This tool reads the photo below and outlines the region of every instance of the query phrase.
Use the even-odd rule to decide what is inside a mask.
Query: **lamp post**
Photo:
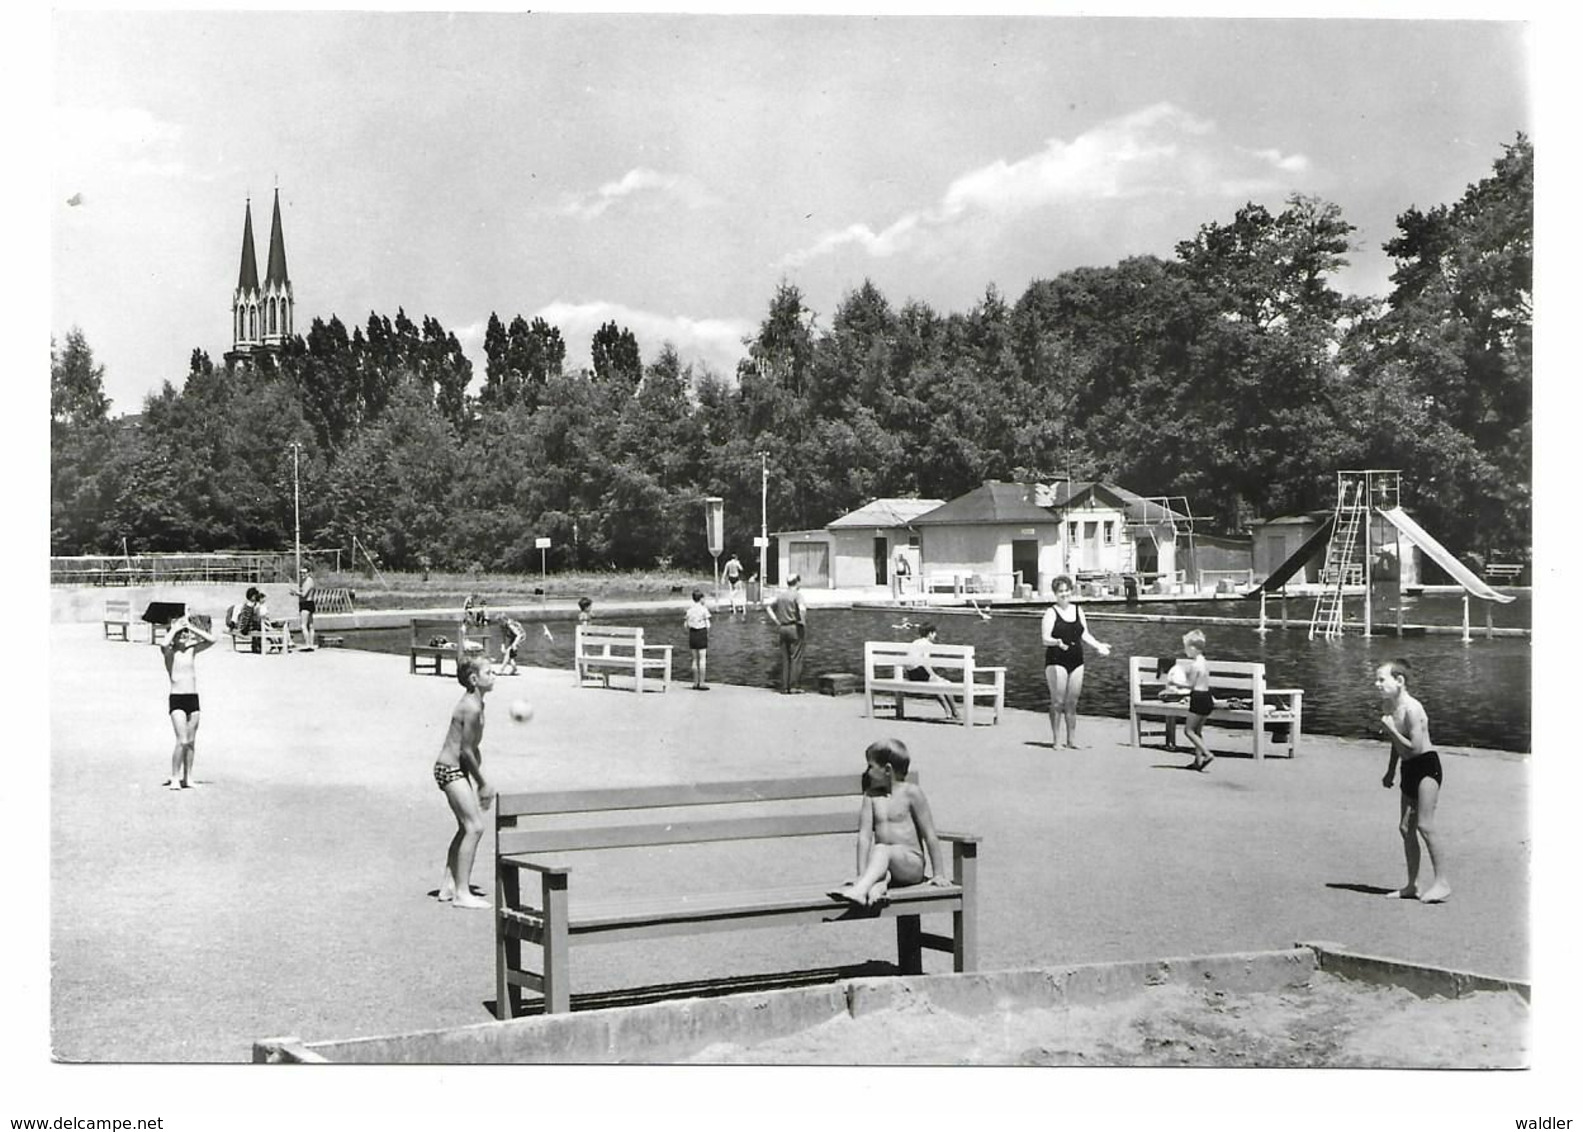
[[[767,536],[767,454],[761,452],[761,533],[758,546],[759,556],[759,594],[761,606],[764,602],[764,595],[767,578],[765,567],[765,560],[768,543]]]
[[[299,585],[302,577],[300,527],[300,502],[299,457],[301,445],[299,442],[291,442],[293,457],[294,519],[295,570],[293,582]]]

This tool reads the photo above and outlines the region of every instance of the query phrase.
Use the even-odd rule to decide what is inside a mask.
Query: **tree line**
[[[1457,202],[1399,214],[1388,297],[1344,296],[1332,286],[1356,231],[1333,202],[1293,195],[1277,213],[1253,202],[1177,244],[1174,258],[1139,256],[1034,281],[1012,302],[991,284],[969,311],[942,313],[915,299],[896,305],[869,281],[846,294],[826,320],[810,311],[795,284],[779,283],[734,375],[684,363],[669,343],[646,362],[631,331],[609,322],[593,336],[590,369],[567,370],[561,332],[540,318],[488,319],[482,384],[454,336],[435,320],[373,314],[351,330],[333,315],[250,366],[219,365],[197,348],[179,390],[167,381],[136,416],[112,418],[93,350],[77,328],[51,347],[51,549],[61,554],[205,550],[290,545],[296,455],[304,544],[350,547],[354,536],[388,568],[537,570],[536,537],[552,538],[554,567],[705,566],[702,498],[725,498],[727,546],[746,552],[759,524],[761,466],[767,466],[771,529],[815,528],[877,496],[955,497],[987,480],[1107,479],[1146,495],[1186,495],[1202,533],[1240,533],[1254,519],[1332,506],[1338,468],[1401,468],[1406,506],[1456,553],[1526,560],[1531,542],[1532,143],[1520,133]]]

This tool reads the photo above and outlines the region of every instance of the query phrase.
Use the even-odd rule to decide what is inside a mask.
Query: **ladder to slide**
[[[1309,640],[1321,635],[1326,639],[1332,639],[1342,634],[1344,586],[1359,574],[1361,565],[1357,560],[1358,532],[1370,505],[1362,484],[1355,484],[1343,478],[1338,493],[1336,521],[1327,550],[1326,557],[1320,580],[1322,586],[1310,623]]]

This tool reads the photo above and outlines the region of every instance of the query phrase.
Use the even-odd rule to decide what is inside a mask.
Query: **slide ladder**
[[[1309,639],[1320,636],[1330,640],[1342,633],[1344,588],[1351,576],[1357,573],[1357,545],[1359,528],[1368,511],[1367,496],[1361,491],[1351,491],[1352,484],[1344,479],[1339,492],[1336,518],[1320,580],[1322,586],[1310,624]]]

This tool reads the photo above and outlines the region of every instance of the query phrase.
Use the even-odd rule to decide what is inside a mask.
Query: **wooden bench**
[[[1275,732],[1275,746],[1286,746],[1288,757],[1295,757],[1300,746],[1302,721],[1302,689],[1268,688],[1262,662],[1218,661],[1208,660],[1211,693],[1217,704],[1207,723],[1211,725],[1235,725],[1252,727],[1254,759],[1263,759],[1268,742],[1265,731]],[[1169,725],[1186,719],[1189,712],[1186,698],[1161,701],[1159,693],[1167,684],[1156,657],[1132,657],[1129,662],[1129,692],[1132,745],[1141,746],[1141,723],[1145,720],[1163,720]]]
[[[499,795],[495,803],[496,856],[495,889],[497,1015],[504,1019],[522,1013],[522,988],[540,993],[546,1014],[570,1010],[573,944],[811,923],[852,923],[895,917],[899,967],[903,973],[922,973],[922,949],[950,952],[955,972],[977,968],[976,885],[977,837],[940,832],[952,855],[951,884],[891,887],[888,901],[864,908],[831,897],[828,890],[850,877],[861,798],[860,774],[831,776]],[[844,843],[829,846],[829,871],[795,886],[719,893],[649,892],[640,897],[586,903],[570,896],[570,867],[560,862],[563,855],[600,850],[645,849],[719,842],[739,843],[734,859],[762,852],[765,864],[744,874],[775,878],[776,862],[786,862],[784,839],[839,835]],[[923,933],[920,916],[935,913],[951,915],[950,936]],[[540,948],[539,971],[523,967],[523,944]],[[524,869],[536,875],[538,884],[521,884]],[[751,850],[740,842],[777,842]],[[644,861],[663,861],[662,856],[649,853]]]
[[[643,693],[646,675],[652,671],[661,674],[661,691],[667,691],[672,671],[671,646],[644,644],[644,628],[579,624],[576,629],[574,660],[577,682],[580,687],[590,675],[601,677],[607,689],[611,673],[617,673],[634,676],[636,692]]]
[[[264,654],[278,653],[282,654],[289,653],[293,648],[289,626],[277,625],[269,628],[246,632],[233,631],[229,634],[234,651],[243,651]]]
[[[1501,584],[1513,584],[1520,578],[1524,568],[1521,563],[1490,563],[1485,566],[1484,572],[1485,580],[1492,583]]]
[[[132,602],[128,599],[113,599],[104,601],[103,630],[105,639],[117,639],[130,642],[130,631],[132,624]]]
[[[464,653],[482,655],[484,648],[482,641],[468,640],[466,624],[459,617],[450,619],[412,619],[409,646],[409,674],[417,674],[422,671],[438,676],[445,675],[444,662],[449,660],[452,666],[450,675],[455,676],[457,662]],[[443,639],[446,644],[431,644],[436,639]]]
[[[998,723],[1004,703],[1006,667],[976,665],[974,647],[966,645],[934,644],[930,646],[928,665],[944,678],[945,683],[908,680],[905,674],[910,644],[869,641],[864,644],[864,681],[865,715],[873,716],[876,695],[894,695],[897,719],[905,718],[904,700],[909,696],[936,698],[944,696],[960,703],[959,719],[966,727],[974,724],[976,701],[990,699],[993,713],[990,722]]]

